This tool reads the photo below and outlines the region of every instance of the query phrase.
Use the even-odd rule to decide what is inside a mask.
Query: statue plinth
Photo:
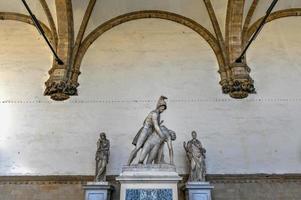
[[[110,200],[111,196],[111,193],[113,190],[114,189],[112,185],[111,185],[107,182],[88,182],[87,184],[83,186],[83,188],[85,192],[85,200]]]
[[[154,200],[159,200],[163,195],[165,200],[178,200],[178,189],[177,184],[182,178],[178,174],[174,165],[162,164],[155,164],[143,165],[137,165],[125,166],[122,168],[122,172],[119,177],[115,178],[121,183],[120,196],[120,200],[139,200],[143,197],[147,199]]]
[[[201,199],[207,200],[211,200],[211,190],[215,187],[209,184],[211,183],[207,182],[187,182],[183,188],[184,191],[185,189],[185,194],[186,200],[203,200]]]

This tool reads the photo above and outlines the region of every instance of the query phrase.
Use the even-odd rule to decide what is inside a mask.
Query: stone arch
[[[276,11],[270,14],[270,15],[267,19],[266,23],[270,22],[274,20],[286,17],[301,16],[301,8],[291,8],[293,9],[288,9]],[[260,24],[263,17],[259,19],[256,22],[251,25],[247,32],[246,41],[252,36]]]
[[[29,16],[23,14],[11,12],[0,12],[0,20],[10,20],[17,21],[29,24],[34,26],[34,24],[32,20]],[[53,39],[52,33],[48,26],[43,23],[44,22],[39,21],[42,27],[45,32],[46,36],[50,39],[52,43],[54,42]]]
[[[125,14],[114,18],[102,24],[95,29],[85,38],[80,47],[77,56],[76,56],[72,72],[72,76],[71,78],[72,82],[78,84],[78,77],[80,73],[80,66],[83,58],[86,52],[92,43],[99,37],[104,33],[109,30],[118,25],[131,21],[140,19],[153,18],[162,19],[172,21],[183,25],[193,30],[204,38],[211,47],[216,55],[219,66],[219,72],[224,71],[225,64],[220,47],[219,47],[217,39],[205,28],[196,22],[190,19],[180,15],[173,13],[164,11],[152,10],[147,10],[145,11],[138,11]]]

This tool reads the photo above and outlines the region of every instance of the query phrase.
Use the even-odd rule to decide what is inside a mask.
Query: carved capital
[[[240,99],[245,98],[249,95],[248,94],[256,93],[254,85],[254,81],[252,79],[249,74],[250,73],[250,69],[247,65],[246,63],[234,63],[230,65],[231,71],[231,78],[229,81],[225,80],[226,81],[221,81],[220,84],[222,85],[222,89],[223,93],[229,94],[232,98]]]
[[[229,82],[226,80],[222,80],[221,82],[220,80],[220,84],[222,87],[222,91],[224,94],[228,94],[231,90]]]
[[[245,98],[249,95],[248,94],[256,93],[254,86],[254,81],[252,79],[249,79],[245,80],[234,80],[232,84],[229,85],[229,89],[230,91],[229,93],[232,98],[240,99]]]
[[[51,99],[58,101],[62,101],[67,99],[71,96],[77,95],[77,87],[78,85],[63,81],[48,81],[45,83],[46,87],[44,94],[44,95],[51,96]]]

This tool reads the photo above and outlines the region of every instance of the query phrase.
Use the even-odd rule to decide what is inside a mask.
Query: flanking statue
[[[205,157],[206,150],[207,149],[203,148],[201,143],[197,138],[197,133],[193,130],[191,134],[192,135],[192,139],[186,143],[185,141],[183,144],[184,148],[186,152],[187,157],[190,162],[190,172],[188,181],[191,182],[205,182],[206,168],[205,160],[206,156]]]
[[[160,120],[160,115],[167,109],[167,105],[166,101],[167,97],[161,96],[157,102],[156,109],[150,112],[145,119],[141,128],[136,135],[132,143],[135,147],[130,154],[127,165],[131,165],[134,159],[136,158],[137,154],[140,150],[142,151],[139,158],[139,164],[143,164],[147,156],[146,164],[160,164],[165,163],[164,158],[163,149],[166,142],[169,149],[170,164],[174,164],[173,158],[173,154],[172,141],[176,139],[176,135],[175,132],[168,129],[162,125],[163,121]]]
[[[106,137],[106,135],[103,131],[101,134],[100,132],[100,137],[97,142],[97,149],[95,157],[96,162],[95,177],[95,181],[98,182],[102,182],[106,181],[106,167],[108,163],[109,159],[110,149],[110,142]]]
[[[106,134],[104,132],[100,133],[99,138],[97,142],[97,150],[95,156],[96,163],[95,172],[95,178],[93,182],[87,182],[87,184],[83,185],[84,193],[85,200],[96,200],[94,199],[103,200],[110,200],[112,192],[114,189],[113,185],[106,181],[106,170],[109,159],[110,149],[110,141],[106,138]]]

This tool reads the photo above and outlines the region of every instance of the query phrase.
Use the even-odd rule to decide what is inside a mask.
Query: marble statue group
[[[147,157],[146,164],[160,164],[165,163],[164,158],[163,149],[165,144],[167,145],[169,150],[170,164],[174,164],[173,157],[173,150],[172,143],[176,138],[175,132],[169,129],[162,125],[163,121],[160,121],[160,114],[166,110],[167,106],[166,101],[167,97],[161,96],[157,104],[156,109],[150,112],[145,119],[141,128],[136,135],[132,143],[135,147],[130,154],[129,159],[127,164],[131,165],[139,150],[141,150],[141,152],[138,163],[142,165]]]
[[[161,96],[158,101],[155,109],[148,113],[143,122],[141,127],[132,140],[133,148],[129,155],[127,165],[122,168],[122,173],[115,179],[121,183],[120,200],[137,200],[146,199],[157,200],[164,196],[164,199],[171,200],[178,200],[177,195],[177,183],[182,179],[176,171],[174,160],[174,153],[173,142],[177,139],[176,132],[166,127],[161,119],[161,115],[167,108],[167,97]],[[199,199],[194,197],[193,193],[198,194],[201,189],[204,196],[200,199],[211,199],[211,194],[210,192],[213,187],[205,180],[206,174],[205,149],[197,138],[197,133],[193,130],[191,134],[192,139],[183,143],[184,150],[186,154],[189,171],[189,176],[185,188],[187,199]],[[86,192],[86,199],[89,200],[89,195],[94,195],[95,189],[98,188],[99,195],[102,196],[101,200],[106,200],[110,199],[110,195],[113,190],[106,180],[106,171],[109,160],[110,152],[110,141],[106,138],[106,134],[102,132],[99,136],[97,143],[97,149],[95,157],[96,164],[95,171],[95,182],[90,185],[85,186]],[[158,189],[155,182],[162,186],[162,189]],[[168,152],[168,158],[164,153]]]
[[[155,109],[148,114],[145,119],[142,126],[134,138],[132,143],[134,147],[129,156],[127,164],[131,166],[139,151],[138,164],[164,164],[169,163],[170,165],[174,165],[174,158],[173,143],[176,139],[176,133],[166,127],[160,119],[160,115],[167,109],[167,105],[166,101],[167,97],[161,96],[158,101]],[[205,181],[206,170],[205,157],[206,150],[202,146],[201,142],[197,138],[197,134],[194,130],[191,134],[193,138],[187,142],[184,142],[183,146],[187,156],[189,167],[189,182],[198,181]],[[109,154],[110,142],[106,137],[105,133],[100,133],[100,137],[97,143],[97,150],[95,158],[96,162],[96,166],[95,181],[105,181],[105,176],[106,168],[109,158]],[[166,145],[169,153],[169,162],[165,162],[164,149]]]

